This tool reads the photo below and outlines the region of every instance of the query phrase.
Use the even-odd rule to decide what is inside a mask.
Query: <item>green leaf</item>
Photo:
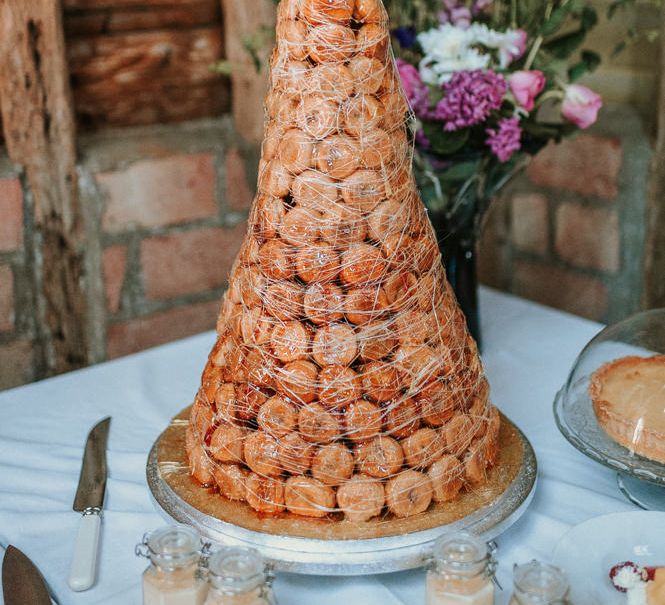
[[[433,152],[440,155],[446,155],[454,153],[463,147],[469,139],[469,130],[465,129],[449,132],[443,130],[443,125],[439,122],[423,123],[423,129],[431,144]]]
[[[574,124],[565,122],[559,123],[541,122],[523,123],[524,129],[531,137],[545,141],[552,139],[558,141],[573,134],[579,130]]]
[[[232,74],[233,66],[229,61],[219,61],[209,66],[209,70],[216,73],[228,76]]]
[[[466,162],[454,163],[451,167],[440,174],[440,179],[443,181],[465,181],[479,171],[480,160],[475,160]]]
[[[522,125],[523,129],[532,136],[536,138],[542,138],[544,139],[555,138],[559,135],[560,125],[554,124],[549,124],[534,122],[523,122]]]
[[[586,65],[581,61],[571,66],[568,70],[568,79],[571,83],[575,82],[581,78],[587,71]]]
[[[582,13],[580,18],[581,24],[581,28],[586,31],[588,31],[594,27],[598,22],[598,18],[596,10],[591,5],[587,5],[582,9]]]
[[[565,59],[575,52],[583,42],[586,36],[586,31],[580,28],[567,34],[562,35],[548,42],[543,45],[544,49],[550,53],[555,57],[561,59]]]
[[[611,56],[613,57],[619,54],[625,50],[627,46],[627,44],[626,40],[623,40],[618,43],[617,43],[612,51]]]
[[[590,72],[591,72],[598,68],[601,63],[601,57],[599,53],[586,49],[581,52],[581,58],[587,65]]]
[[[595,52],[587,50],[583,50],[581,54],[581,60],[568,69],[568,77],[570,82],[574,82],[586,73],[592,72],[601,64],[601,58],[599,54]]]
[[[636,4],[636,0],[614,0],[609,6],[607,10],[607,15],[608,19],[612,19],[615,15],[618,10],[627,8],[629,6],[633,6]]]
[[[539,33],[541,36],[548,36],[558,31],[570,13],[573,5],[571,1],[554,10],[548,20],[543,25]]]

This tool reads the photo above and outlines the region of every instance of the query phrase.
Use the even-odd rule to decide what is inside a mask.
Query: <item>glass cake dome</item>
[[[555,419],[560,430],[569,442],[584,454],[619,473],[618,480],[622,492],[635,503],[645,508],[665,509],[665,309],[658,309],[638,313],[599,332],[584,348],[574,364],[566,382],[556,397],[554,405]]]

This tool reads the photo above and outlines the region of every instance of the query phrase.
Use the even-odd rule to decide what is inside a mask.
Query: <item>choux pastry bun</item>
[[[348,24],[354,13],[355,0],[302,0],[302,5],[301,10],[303,18],[309,23],[315,25],[330,23]]]

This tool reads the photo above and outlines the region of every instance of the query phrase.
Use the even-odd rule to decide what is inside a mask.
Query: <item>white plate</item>
[[[591,519],[574,527],[566,533],[556,546],[553,555],[553,563],[567,572],[571,587],[571,602],[575,605],[626,605],[626,595],[615,590],[608,579],[609,570],[616,564],[625,561],[631,561],[644,565],[665,565],[665,513],[652,511],[634,512],[610,514]]]

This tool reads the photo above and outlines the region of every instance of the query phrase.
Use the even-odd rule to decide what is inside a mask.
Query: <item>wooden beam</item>
[[[186,4],[178,3],[160,5],[146,10],[145,6],[118,7],[113,5],[100,8],[101,3],[97,2],[97,8],[76,8],[66,11],[64,17],[64,29],[67,40],[76,35],[87,36],[104,33],[167,29],[183,29],[221,23],[221,8],[217,0],[200,0]]]
[[[650,187],[647,211],[647,236],[645,258],[645,282],[643,296],[643,301],[645,308],[665,307],[665,3],[662,3],[661,16],[661,30],[660,84],[657,116],[658,124],[658,129],[651,170]]]
[[[98,9],[109,8],[116,9],[129,7],[132,8],[145,8],[180,7],[186,7],[199,4],[205,0],[61,0],[65,10],[74,9]]]
[[[275,4],[270,0],[222,0],[226,46],[226,56],[232,67],[232,108],[236,128],[240,135],[250,143],[260,144],[263,137],[264,115],[263,105],[268,83],[268,63],[272,44],[270,40],[261,52],[262,70],[258,73],[245,45],[245,41],[258,33],[274,31],[275,24]]]
[[[210,70],[211,65],[222,58],[224,51],[221,27],[215,26],[184,31],[164,30],[78,37],[68,43],[67,52],[70,73],[77,87],[95,87],[95,92],[103,97],[111,93],[136,93],[157,79],[163,84],[182,85],[187,86],[220,81],[221,77]]]
[[[67,51],[72,79],[76,114],[81,127],[161,123],[220,115],[230,110],[230,87],[228,79],[212,72],[210,66],[224,57],[223,35],[220,25],[183,30],[166,30],[80,36],[68,40]]]
[[[36,278],[43,303],[43,319],[47,332],[39,335],[45,345],[45,357],[48,370],[56,373],[70,370],[86,364],[89,355],[86,337],[87,313],[83,249],[84,229],[80,209],[75,144],[75,128],[65,51],[60,4],[59,0],[0,0],[0,100],[7,147],[10,159],[23,167],[33,200],[36,228],[39,234],[37,253],[38,274]]]

